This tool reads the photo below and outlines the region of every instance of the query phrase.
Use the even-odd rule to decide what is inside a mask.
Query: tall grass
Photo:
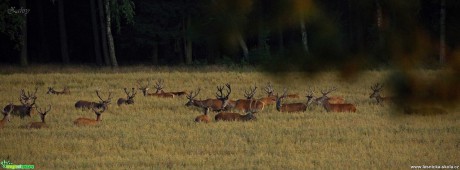
[[[37,72],[9,70],[0,75],[0,104],[5,105],[11,102],[19,104],[18,97],[21,89],[31,90],[35,87],[39,87],[37,105],[41,108],[51,103],[52,109],[45,118],[50,127],[46,129],[25,129],[20,127],[32,121],[40,121],[38,114],[22,119],[15,117],[0,132],[0,160],[7,159],[16,164],[33,164],[39,169],[129,169],[133,168],[174,169],[309,169],[313,168],[330,169],[408,169],[412,165],[459,165],[460,133],[460,116],[458,107],[449,109],[447,115],[423,116],[410,116],[394,114],[395,110],[388,105],[381,106],[369,99],[370,87],[375,82],[383,81],[389,72],[383,71],[370,71],[362,73],[355,81],[342,81],[335,72],[326,72],[310,77],[297,73],[288,74],[283,77],[275,77],[249,69],[238,70],[222,69],[171,69],[167,68],[155,69],[140,67],[126,68],[116,71],[109,69],[77,68],[53,69],[37,68]],[[243,98],[244,90],[255,84],[259,87],[255,98],[265,96],[262,88],[269,80],[274,86],[276,94],[286,87],[290,93],[297,93],[302,97],[298,99],[291,99],[285,102],[301,102],[306,100],[304,91],[311,88],[316,89],[316,97],[322,88],[335,86],[339,89],[330,95],[343,96],[347,101],[356,105],[357,113],[328,113],[320,106],[313,106],[305,112],[297,113],[279,113],[271,106],[256,114],[259,120],[251,122],[213,122],[206,124],[192,122],[194,118],[202,113],[201,109],[185,106],[186,98],[163,99],[142,96],[141,92],[135,97],[135,105],[118,107],[115,103],[119,97],[126,97],[123,91],[124,87],[136,87],[136,80],[143,79],[165,79],[165,91],[189,91],[198,88],[202,89],[197,98],[215,98],[216,86],[229,82],[232,86],[231,99]],[[109,91],[113,93],[112,105],[102,115],[103,122],[94,127],[78,127],[73,125],[73,121],[79,117],[96,118],[94,112],[74,109],[74,103],[79,100],[98,101],[95,91],[98,89],[106,96]],[[59,90],[68,85],[72,94],[59,96],[45,94],[48,86],[52,86]],[[217,113],[210,113],[212,117]]]

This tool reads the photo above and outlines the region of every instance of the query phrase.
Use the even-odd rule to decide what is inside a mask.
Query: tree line
[[[285,68],[296,67],[302,69],[315,70],[325,66],[335,66],[348,68],[411,63],[430,66],[449,62],[454,56],[460,33],[457,29],[460,25],[456,20],[459,13],[460,2],[452,0],[409,0],[405,1],[393,0],[274,0],[203,0],[199,1],[185,0],[87,0],[81,1],[59,0],[39,1],[17,0],[3,0],[0,4],[0,36],[2,63],[10,63],[26,66],[32,63],[79,64],[92,64],[100,66],[112,66],[137,64],[158,65],[254,64],[269,68]]]

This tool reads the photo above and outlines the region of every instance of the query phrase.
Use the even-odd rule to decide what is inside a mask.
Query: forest
[[[81,1],[59,0],[3,0],[0,4],[0,54],[3,58],[0,63],[26,66],[31,64],[84,65],[105,66],[142,65],[165,66],[188,65],[253,65],[277,71],[285,69],[296,69],[306,71],[320,70],[326,67],[363,69],[387,66],[411,66],[429,68],[441,66],[445,63],[453,63],[458,53],[460,26],[458,21],[460,2],[453,0],[322,0],[203,0],[199,1],[185,0],[87,0]]]

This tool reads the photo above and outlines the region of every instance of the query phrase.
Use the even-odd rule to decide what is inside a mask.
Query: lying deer
[[[62,95],[66,95],[70,94],[70,91],[68,87],[64,87],[63,91],[57,91],[53,89],[55,88],[51,87],[48,87],[48,92],[45,94],[51,94]]]
[[[0,122],[0,129],[2,129],[8,121],[9,123],[10,121],[10,113],[11,113],[13,109],[11,105],[12,105],[11,103],[10,108],[9,110],[3,109],[2,113],[4,117],[3,118]]]
[[[375,98],[377,102],[377,104],[383,104],[385,102],[391,101],[392,99],[392,97],[382,97],[380,94],[381,90],[383,87],[383,85],[378,83],[373,86],[371,86],[371,88],[373,91],[373,92],[370,96],[371,100],[373,98]]]
[[[210,108],[208,107],[203,108],[204,110],[204,114],[196,117],[195,120],[195,122],[199,123],[200,122],[209,123],[210,121],[210,119],[208,115]]]
[[[122,105],[123,104],[129,105],[130,104],[134,104],[134,100],[133,99],[135,96],[136,95],[135,88],[132,88],[132,91],[130,92],[127,91],[127,88],[124,88],[124,91],[127,96],[126,100],[125,98],[119,98],[117,102],[118,106]]]
[[[45,117],[47,114],[51,109],[51,105],[48,105],[48,109],[45,109],[44,111],[37,107],[36,109],[39,114],[40,114],[41,122],[32,122],[27,125],[27,128],[35,128],[33,129],[47,128],[48,126],[45,122]]]
[[[74,124],[78,126],[87,125],[92,126],[96,125],[103,120],[101,120],[101,114],[107,109],[104,107],[102,107],[102,110],[96,110],[99,109],[94,107],[91,109],[95,112],[96,116],[96,119],[83,118],[79,118],[74,121]]]
[[[318,105],[322,105],[321,100],[322,102],[324,97],[328,102],[328,103],[333,104],[344,104],[345,102],[345,100],[341,97],[337,96],[333,96],[329,97],[327,95],[333,91],[337,90],[337,88],[335,87],[332,88],[328,90],[330,91],[323,92],[325,91],[321,90],[322,96],[315,99],[315,101]]]
[[[229,84],[226,84],[227,89],[227,93],[228,94],[224,95],[223,90],[224,86],[217,86],[216,99],[196,100],[195,98],[199,93],[201,89],[198,89],[195,93],[192,91],[186,96],[189,101],[184,105],[189,106],[194,106],[202,108],[210,107],[213,111],[219,111],[224,110],[227,106],[229,102],[229,96],[231,93],[231,88]]]
[[[165,98],[174,98],[175,95],[171,93],[165,93],[163,90],[164,86],[163,85],[163,81],[160,79],[161,80],[157,81],[155,86],[154,87],[156,88],[156,92],[154,93],[150,93],[148,92],[150,83],[150,80],[148,80],[148,84],[145,86],[144,87],[139,79],[138,83],[138,89],[142,91],[145,97],[146,96],[153,96]]]
[[[108,99],[106,100],[102,99],[102,98],[99,93],[99,90],[96,90],[96,93],[98,97],[100,100],[100,102],[92,102],[88,101],[80,100],[75,103],[75,108],[80,109],[84,109],[99,108],[107,108],[110,103],[112,98],[112,94],[113,93],[109,92]]]
[[[216,121],[221,121],[219,120],[226,121],[246,121],[257,120],[257,119],[254,114],[257,113],[257,109],[253,108],[250,108],[246,113],[248,114],[244,115],[241,115],[237,113],[225,112],[221,112],[216,115],[215,118]]]
[[[327,112],[356,112],[356,107],[352,104],[347,103],[337,104],[332,104],[328,101],[328,97],[326,95],[335,90],[335,88],[325,92],[322,91],[323,95],[324,96],[320,97],[318,102],[321,103]]]
[[[307,96],[306,95],[307,101],[306,103],[297,103],[281,104],[282,99],[286,98],[287,91],[285,88],[284,93],[284,94],[276,99],[276,109],[281,112],[289,112],[287,113],[296,112],[302,112],[306,111],[309,105],[313,102],[312,97],[313,99],[313,95],[311,91]]]
[[[272,83],[268,83],[268,84],[264,89],[267,94],[267,97],[265,97],[258,99],[258,100],[262,102],[266,105],[271,105],[276,103],[276,96],[273,95],[274,90],[271,84]]]

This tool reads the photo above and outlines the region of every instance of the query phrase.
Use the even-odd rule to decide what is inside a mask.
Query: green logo
[[[7,160],[4,160],[1,162],[0,163],[2,166],[2,168],[7,169],[33,169],[36,167],[33,165],[16,165],[11,162]]]

